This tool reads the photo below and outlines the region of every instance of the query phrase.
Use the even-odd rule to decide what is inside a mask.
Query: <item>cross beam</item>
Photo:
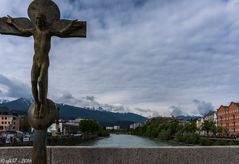
[[[62,30],[66,27],[70,25],[73,20],[60,19],[60,13],[59,9],[55,3],[53,1],[49,0],[34,0],[30,5],[28,9],[28,15],[30,19],[22,17],[17,18],[13,18],[13,20],[18,27],[24,30],[30,29],[35,27],[36,23],[36,16],[39,12],[40,13],[46,16],[48,27],[49,28],[57,32]],[[64,38],[77,37],[81,37],[85,38],[86,36],[86,21],[75,21],[74,23],[68,30],[64,35],[54,34],[52,35]],[[13,35],[27,37],[31,36],[32,35],[27,35],[21,32],[13,26],[10,24],[6,22],[7,17],[2,17],[4,18],[0,18],[0,33],[6,35]]]
[[[72,31],[63,35],[59,35],[55,34],[55,36],[63,38],[80,37],[85,38],[86,36],[86,21],[78,21],[74,23],[74,24],[69,31]],[[27,35],[21,32],[11,25],[6,22],[7,17],[2,17],[4,18],[0,18],[0,33],[4,35],[15,35],[17,36],[28,37],[33,35]],[[34,28],[34,24],[27,18],[19,17],[21,18],[13,18],[13,20],[16,24],[19,27],[24,30]],[[70,24],[73,21],[69,20],[62,19],[57,21],[56,21],[51,24],[51,28],[55,30],[56,31],[60,31]]]

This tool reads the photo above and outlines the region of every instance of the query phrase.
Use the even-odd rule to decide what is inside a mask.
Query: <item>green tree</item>
[[[185,133],[183,137],[183,141],[188,144],[195,144],[199,143],[200,139],[200,136],[198,134],[194,133]]]
[[[187,123],[184,127],[184,131],[190,133],[195,133],[197,129],[196,124],[196,123],[194,120],[193,122]]]
[[[182,128],[178,123],[176,120],[172,122],[171,122],[169,126],[169,129],[171,133],[171,136],[175,136],[178,131]]]
[[[210,131],[211,132],[215,135],[216,135],[217,131],[217,129],[213,121],[209,121],[208,120],[204,121],[204,123],[202,125],[202,130],[206,131],[208,137]]]
[[[169,140],[171,138],[171,134],[170,129],[166,130],[165,129],[161,130],[161,132],[159,134],[159,139],[164,140]]]
[[[214,134],[212,135],[216,136],[216,134],[218,130],[218,129],[212,120],[210,123],[210,131]]]
[[[229,129],[227,128],[223,128],[223,132],[227,135],[229,134]]]
[[[79,124],[79,128],[83,133],[87,132],[86,133],[90,132],[94,133],[92,132],[97,132],[101,130],[103,128],[98,124],[100,123],[98,123],[94,120],[81,120]]]
[[[217,128],[217,133],[222,133],[223,132],[223,128],[220,126],[218,127]]]
[[[202,130],[205,131],[206,131],[208,137],[210,131],[210,127],[211,129],[210,124],[208,120],[205,120],[202,125]]]

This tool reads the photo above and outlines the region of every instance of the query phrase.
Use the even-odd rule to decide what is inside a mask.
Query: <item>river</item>
[[[81,146],[85,146],[102,147],[153,147],[170,146],[174,146],[174,144],[162,141],[158,139],[150,139],[148,138],[131,135],[119,134],[110,134],[110,136],[109,137],[101,138],[94,140],[88,141],[81,144],[79,145]]]

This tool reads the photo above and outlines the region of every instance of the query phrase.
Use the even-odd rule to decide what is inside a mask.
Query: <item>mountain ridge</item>
[[[102,124],[102,125],[107,126],[120,125],[126,128],[128,128],[130,124],[137,122],[143,122],[147,120],[147,118],[137,114],[131,113],[116,113],[108,111],[102,110],[92,110],[87,108],[81,107],[77,107],[65,104],[57,104],[57,106],[60,110],[59,111],[60,115],[60,119],[71,120],[79,118],[88,119],[92,119],[96,120]],[[4,103],[0,103],[0,107],[6,107],[10,109],[15,111],[20,114],[26,114],[32,102],[29,98],[29,100],[27,99],[22,98]]]

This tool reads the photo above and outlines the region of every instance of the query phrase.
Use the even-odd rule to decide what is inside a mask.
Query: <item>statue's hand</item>
[[[13,18],[11,16],[7,15],[7,17],[4,17],[5,22],[9,24],[13,24]]]
[[[77,19],[76,19],[71,22],[71,26],[72,26],[79,20]]]

